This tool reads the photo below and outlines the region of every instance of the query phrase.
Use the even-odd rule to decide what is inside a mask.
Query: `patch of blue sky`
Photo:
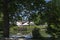
[[[47,4],[49,1],[52,1],[50,0],[45,0]]]
[[[26,15],[24,18],[25,21],[28,20]]]
[[[31,5],[34,5],[32,2]]]

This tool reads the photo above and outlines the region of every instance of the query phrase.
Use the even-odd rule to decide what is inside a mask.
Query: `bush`
[[[17,26],[14,26],[10,27],[10,33],[13,34],[17,34],[18,32],[18,27]]]

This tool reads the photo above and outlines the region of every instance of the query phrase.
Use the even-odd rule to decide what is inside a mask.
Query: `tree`
[[[16,10],[17,8],[16,8],[16,5],[18,5],[18,4],[21,5],[19,7],[22,7],[17,10],[21,13],[21,12],[26,12],[27,9],[29,12],[28,12],[28,15],[27,15],[27,13],[25,13],[25,15],[22,15],[25,16],[26,15],[29,16],[30,15],[30,17],[28,18],[30,22],[30,19],[32,19],[32,21],[34,21],[36,24],[39,25],[42,19],[42,23],[45,20],[45,22],[47,22],[49,27],[52,23],[55,26],[59,25],[57,24],[59,21],[58,20],[59,19],[60,15],[59,15],[59,10],[58,7],[54,3],[51,3],[49,2],[49,3],[47,3],[44,0],[3,0],[3,9],[2,9],[2,13],[3,13],[4,17],[3,19],[4,19],[4,26],[3,25],[4,37],[9,37],[9,29],[10,27],[9,27],[9,21],[11,21],[12,19],[15,20],[13,19],[13,16],[16,17],[15,14],[16,13]],[[20,16],[17,16],[18,20],[20,20]],[[0,8],[2,8],[1,5]],[[9,17],[9,15],[12,15]],[[35,12],[33,13],[33,11]],[[11,19],[9,19],[10,17]],[[59,15],[59,18],[58,15]],[[38,11],[38,12],[37,11]],[[37,12],[37,13],[36,12]],[[45,12],[45,13],[44,13]],[[58,13],[58,14],[57,13]],[[19,14],[18,14],[19,15]]]
[[[30,8],[31,10],[32,8],[32,12],[34,9],[35,13],[30,14],[30,19],[36,23],[34,24],[40,25],[41,20],[42,22],[41,17],[43,15],[41,15],[45,8],[45,6],[46,2],[43,0],[39,0],[37,1],[36,0],[32,1],[33,6],[32,4]],[[37,13],[36,14],[36,12],[37,12]]]
[[[3,34],[4,38],[8,38],[9,36],[9,17],[8,6],[9,1],[7,0],[3,0],[3,12],[4,18],[3,16],[4,23],[3,30]]]
[[[9,15],[11,13],[11,8],[13,8],[14,6],[12,7],[12,4],[13,4],[12,1],[9,0],[3,0],[3,4],[2,5],[4,6],[2,7],[2,12],[3,12],[3,22],[5,23],[3,24],[4,26],[3,26],[3,36],[4,38],[9,38],[9,28],[11,28],[9,27]],[[12,10],[14,12],[15,9],[12,9]],[[14,1],[13,1],[14,2]],[[11,3],[12,3],[12,4]],[[10,4],[11,4],[11,5]]]
[[[57,34],[59,31],[60,27],[59,26],[60,22],[59,18],[60,19],[59,15],[60,13],[58,8],[59,8],[55,3],[57,2],[54,0],[50,2],[47,4],[47,9],[46,13],[47,17],[46,15],[47,19],[48,27],[47,29],[49,34],[51,34],[53,36],[53,40],[54,39],[58,37]]]

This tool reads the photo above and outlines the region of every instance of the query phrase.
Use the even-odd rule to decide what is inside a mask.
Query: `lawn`
[[[40,29],[40,33],[43,37],[47,37],[48,35],[46,32],[46,26],[41,26],[43,25],[39,26],[24,26],[20,27],[16,26],[12,26],[10,29],[10,34],[16,34],[20,32],[20,33],[25,34],[31,33],[34,28],[36,27]],[[19,28],[20,28],[20,29],[19,30]],[[22,29],[22,30],[21,31],[21,29]]]

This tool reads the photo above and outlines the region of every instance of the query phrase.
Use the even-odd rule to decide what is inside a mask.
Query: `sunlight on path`
[[[20,40],[26,40],[24,39],[20,38],[22,39],[17,39]]]

